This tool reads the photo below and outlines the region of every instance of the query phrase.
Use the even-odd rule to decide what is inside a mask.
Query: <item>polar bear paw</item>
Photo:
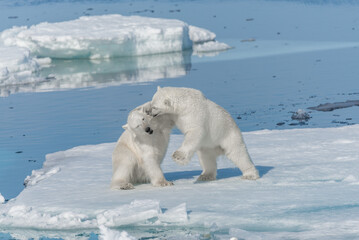
[[[157,187],[163,187],[170,186],[174,185],[173,182],[168,181],[164,179],[162,180],[161,180],[154,184],[153,185]]]
[[[188,164],[189,160],[188,157],[187,157],[185,152],[178,150],[173,153],[172,157],[175,162],[180,165],[184,165]]]
[[[260,178],[259,174],[257,169],[253,168],[253,169],[248,170],[244,172],[242,177],[241,178],[245,180],[256,180]]]
[[[121,183],[120,185],[120,189],[123,190],[129,190],[134,189],[134,186],[130,183]]]
[[[211,181],[216,180],[216,177],[212,174],[202,174],[197,178],[196,182]]]

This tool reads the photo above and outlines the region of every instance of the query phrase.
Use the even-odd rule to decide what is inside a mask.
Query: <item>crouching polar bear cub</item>
[[[242,172],[242,178],[247,179],[254,180],[259,178],[259,174],[252,161],[249,155],[242,137],[241,132],[229,113],[221,107],[208,99],[200,91],[190,88],[158,87],[157,92],[155,93],[151,102],[151,113],[154,117],[163,115],[171,116],[171,118],[184,135],[184,140],[180,148],[172,154],[172,158],[177,162],[183,165],[189,162],[195,152],[197,152],[203,171],[197,180],[202,181],[214,180],[216,178],[217,166],[216,158],[220,155],[225,154]]]
[[[171,119],[167,119],[168,115],[152,117],[147,114],[149,110],[150,103],[148,102],[131,111],[128,117],[127,125],[122,126],[125,130],[119,139],[113,152],[112,157],[113,174],[111,184],[111,189],[134,189],[133,184],[140,183],[146,183],[150,182],[155,186],[168,186],[174,183],[166,181],[160,166],[167,150],[170,134],[174,124]]]

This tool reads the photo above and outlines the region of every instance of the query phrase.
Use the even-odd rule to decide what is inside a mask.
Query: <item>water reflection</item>
[[[179,52],[164,54],[110,59],[92,60],[77,59],[71,60],[53,60],[51,66],[42,70],[34,75],[36,81],[7,85],[0,85],[0,96],[5,97],[15,93],[24,92],[40,92],[59,91],[80,88],[99,88],[111,86],[116,86],[124,84],[138,84],[155,81],[166,78],[175,78],[183,76],[187,74],[191,68],[191,50],[184,52]]]

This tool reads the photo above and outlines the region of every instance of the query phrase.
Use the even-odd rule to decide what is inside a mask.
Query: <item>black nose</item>
[[[153,134],[153,130],[151,129],[149,133],[149,134]]]
[[[149,133],[151,131],[150,127],[146,127],[145,130],[145,132]]]

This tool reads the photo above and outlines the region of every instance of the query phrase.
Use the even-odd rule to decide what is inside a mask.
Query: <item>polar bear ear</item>
[[[121,127],[126,130],[128,129],[128,124],[126,124]]]
[[[162,88],[160,86],[157,86],[157,91],[158,91]]]
[[[167,106],[171,106],[171,101],[169,99],[165,99],[164,102],[165,105]]]

